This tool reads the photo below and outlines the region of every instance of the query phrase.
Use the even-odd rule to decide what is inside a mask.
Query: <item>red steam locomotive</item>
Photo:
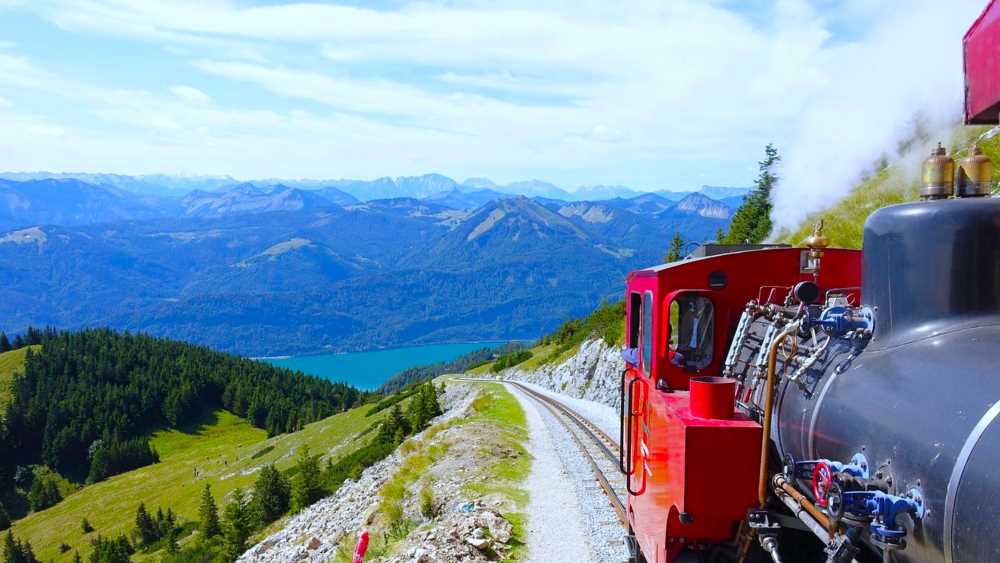
[[[622,376],[620,468],[627,479],[628,544],[634,560],[664,563],[679,561],[878,561],[956,563],[1000,561],[1000,505],[992,496],[1000,481],[1000,378],[995,370],[1000,337],[1000,199],[990,197],[992,173],[989,160],[976,149],[958,164],[938,148],[925,163],[921,202],[892,206],[873,213],[865,224],[864,251],[829,249],[819,226],[804,248],[772,248],[726,253],[633,272],[627,279],[627,367]],[[966,122],[997,124],[1000,105],[1000,7],[990,4],[966,35]]]

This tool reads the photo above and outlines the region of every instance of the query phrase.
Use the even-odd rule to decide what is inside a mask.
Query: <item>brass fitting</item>
[[[954,159],[947,154],[947,150],[939,142],[937,147],[931,151],[930,155],[923,163],[922,186],[920,192],[921,199],[943,199],[949,197],[953,190],[955,167]]]
[[[979,146],[975,146],[970,154],[959,161],[958,175],[955,185],[955,197],[978,197],[987,196],[991,193],[992,179],[992,163],[989,157],[984,154]]]
[[[823,219],[819,219],[815,224],[813,234],[806,238],[805,244],[809,249],[809,257],[813,259],[818,259],[822,257],[824,249],[830,246],[830,240],[823,233],[824,223]]]

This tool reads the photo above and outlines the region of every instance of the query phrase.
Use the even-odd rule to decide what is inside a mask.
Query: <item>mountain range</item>
[[[0,328],[13,333],[30,324],[63,327],[109,326],[190,341],[237,353],[256,356],[359,349],[423,343],[533,337],[619,293],[627,271],[660,261],[675,231],[691,242],[708,240],[727,225],[740,192],[704,190],[674,198],[654,193],[600,200],[567,201],[547,196],[510,195],[480,180],[457,184],[443,176],[428,175],[417,185],[396,179],[382,182],[383,193],[416,192],[423,197],[359,198],[361,188],[346,183],[303,186],[291,182],[243,183],[170,195],[128,191],[121,176],[111,185],[64,177],[0,181],[0,281],[6,297],[0,301]]]
[[[335,188],[361,201],[403,197],[426,198],[453,191],[462,193],[483,192],[555,199],[566,201],[604,200],[618,198],[631,198],[647,193],[654,193],[674,201],[696,192],[720,200],[736,196],[741,197],[748,192],[748,188],[736,187],[702,186],[699,190],[641,190],[619,185],[603,185],[581,186],[571,191],[540,180],[521,181],[500,185],[486,178],[469,178],[461,182],[440,174],[434,173],[408,177],[383,177],[372,180],[339,179],[333,180],[291,179],[260,179],[243,182],[227,176],[191,176],[149,175],[131,176],[114,174],[29,172],[0,172],[0,179],[22,182],[38,180],[74,180],[148,196],[179,197],[193,191],[217,191],[230,189],[242,183],[258,186],[270,186],[279,185],[306,190]]]

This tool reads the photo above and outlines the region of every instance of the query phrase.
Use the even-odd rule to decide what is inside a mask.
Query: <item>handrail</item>
[[[625,434],[625,410],[626,376],[628,372],[628,368],[624,368],[621,373],[620,384],[619,388],[620,392],[619,417],[619,439],[618,443],[619,457],[619,469],[622,474],[627,474],[624,444]]]
[[[626,441],[627,445],[626,450],[626,490],[630,495],[637,496],[643,492],[645,487],[637,491],[633,491],[632,486],[632,476],[635,472],[636,466],[633,454],[634,450],[633,437],[633,419],[636,414],[632,406],[634,394],[634,387],[641,380],[637,377],[628,382],[629,409],[628,407],[627,422]]]

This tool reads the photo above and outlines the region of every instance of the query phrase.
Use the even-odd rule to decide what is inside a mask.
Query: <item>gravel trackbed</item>
[[[624,533],[609,502],[595,482],[592,472],[566,430],[550,411],[511,385],[506,385],[509,392],[517,398],[525,412],[530,438],[527,447],[533,459],[531,472],[525,484],[530,496],[527,522],[528,562],[621,562],[627,560],[627,554],[622,540]],[[566,397],[549,392],[561,401]]]

